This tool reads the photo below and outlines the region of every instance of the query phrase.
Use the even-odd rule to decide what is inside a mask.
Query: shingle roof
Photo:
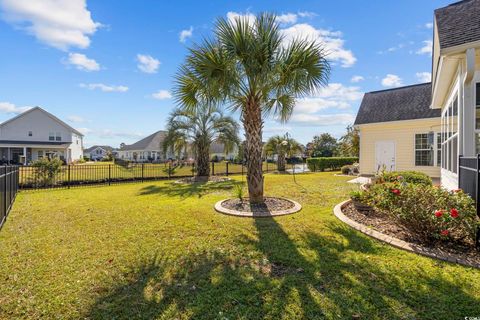
[[[84,149],[84,152],[88,153],[95,149],[100,147],[101,148],[105,150],[106,151],[111,151],[109,152],[113,151],[113,148],[109,146],[103,145],[95,145],[86,149]]]
[[[431,83],[420,84],[391,89],[366,93],[364,96],[355,121],[355,125],[403,120],[407,120],[440,117],[442,111],[438,109],[430,109],[431,97]]]
[[[435,15],[440,45],[442,49],[480,40],[480,0],[464,0],[435,10]]]
[[[124,151],[134,150],[132,151],[141,150],[161,151],[162,149],[162,144],[167,132],[162,130],[160,130],[142,139],[135,143],[130,145],[126,145],[122,148],[119,150]]]

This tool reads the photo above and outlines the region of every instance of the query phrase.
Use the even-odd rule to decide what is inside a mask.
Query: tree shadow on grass
[[[320,319],[329,318],[350,319],[356,316],[366,319],[451,319],[480,314],[479,302],[466,286],[457,284],[447,279],[441,269],[427,272],[420,265],[414,270],[403,270],[399,265],[405,257],[398,257],[397,266],[392,271],[383,258],[392,250],[348,228],[334,223],[320,226],[333,232],[307,232],[292,240],[286,231],[273,219],[254,219],[256,234],[240,238],[238,243],[242,250],[238,252],[226,252],[218,248],[208,252],[193,254],[170,260],[154,258],[132,267],[132,271],[123,275],[119,282],[105,288],[87,314],[86,318],[103,319],[184,319]]]
[[[241,181],[231,180],[226,181],[216,182],[199,182],[188,184],[173,183],[173,182],[162,185],[149,185],[142,188],[138,194],[139,196],[147,195],[160,194],[158,195],[176,196],[184,198],[194,196],[200,198],[204,195],[208,193],[221,191],[230,190],[236,185],[241,184]]]

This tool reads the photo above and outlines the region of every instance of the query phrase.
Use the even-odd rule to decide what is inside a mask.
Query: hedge
[[[404,181],[408,183],[421,184],[428,185],[432,185],[432,179],[426,174],[421,172],[415,171],[393,171],[391,172],[385,172],[381,177],[387,182]]]
[[[310,171],[314,172],[315,171],[324,171],[325,169],[338,170],[345,165],[351,165],[354,163],[358,162],[359,158],[357,157],[320,157],[316,158],[311,158],[307,159],[307,165]]]

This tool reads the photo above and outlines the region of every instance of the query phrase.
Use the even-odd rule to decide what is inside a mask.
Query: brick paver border
[[[351,202],[351,200],[347,200],[334,207],[334,214],[337,218],[351,227],[371,237],[389,244],[397,248],[429,257],[462,265],[476,268],[480,268],[480,263],[471,260],[459,254],[449,254],[434,248],[427,248],[419,245],[404,241],[388,235],[381,233],[351,219],[342,213],[342,209]]]
[[[240,217],[250,217],[255,218],[260,217],[262,218],[267,217],[271,217],[287,215],[295,213],[301,211],[302,207],[299,203],[290,199],[282,198],[278,198],[292,202],[294,205],[294,207],[285,210],[281,210],[268,212],[267,211],[263,212],[245,212],[234,210],[229,209],[222,206],[223,202],[230,199],[225,199],[217,202],[214,207],[216,211],[224,214],[229,215]]]

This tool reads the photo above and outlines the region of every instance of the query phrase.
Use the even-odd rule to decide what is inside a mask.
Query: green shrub
[[[35,183],[42,186],[52,185],[55,181],[55,177],[60,173],[62,165],[63,165],[63,161],[57,158],[50,159],[46,158],[43,158],[32,162],[31,166],[35,168],[34,179]]]
[[[358,157],[320,157],[316,158],[311,158],[307,159],[307,165],[310,171],[324,171],[325,169],[336,170],[340,169],[343,166],[347,165],[351,165],[358,162]]]
[[[441,239],[464,242],[473,245],[475,238],[475,232],[478,221],[473,200],[468,195],[461,191],[457,192],[450,192],[442,188],[424,184],[389,182],[372,185],[365,193],[365,199],[366,203],[391,216],[408,229],[414,232],[423,239],[430,242]]]
[[[348,165],[344,165],[346,166],[342,166],[341,169],[342,174],[347,175],[351,173],[352,166]]]
[[[233,193],[234,197],[240,200],[241,201],[243,201],[244,195],[244,187],[243,183],[239,184],[236,184],[233,189]]]
[[[432,185],[432,179],[426,174],[421,172],[413,171],[394,171],[390,172],[382,172],[381,176],[385,182],[393,182],[397,181],[400,182],[404,181],[408,183],[421,184],[428,185]]]

